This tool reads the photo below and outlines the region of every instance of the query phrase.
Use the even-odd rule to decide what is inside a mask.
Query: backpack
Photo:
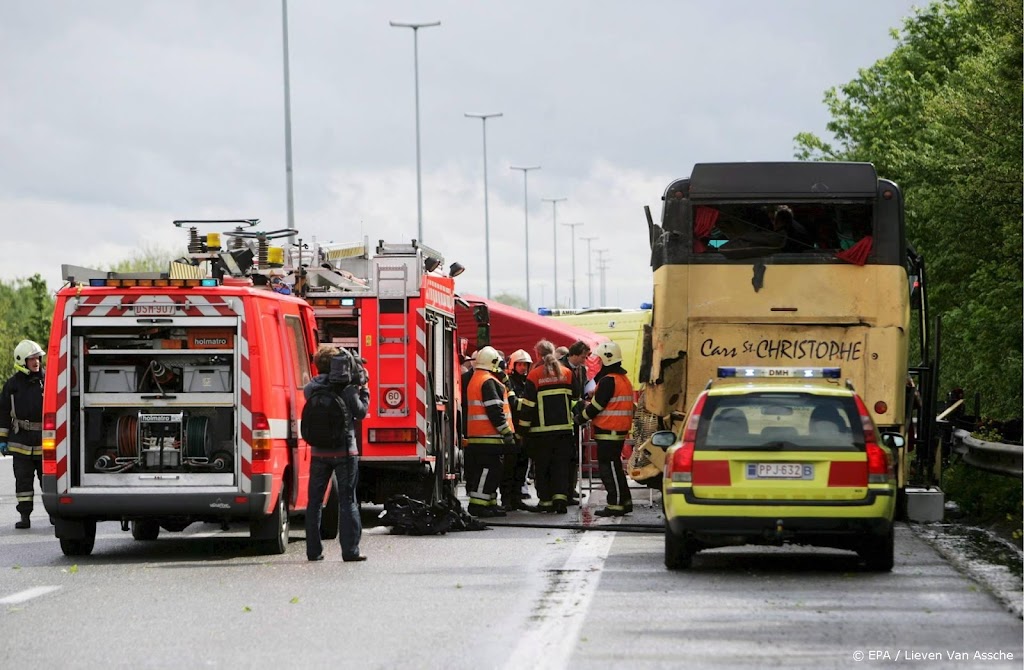
[[[303,439],[314,448],[326,450],[347,451],[349,447],[349,433],[352,426],[351,412],[340,395],[328,386],[318,386],[311,394],[302,410],[300,431]]]

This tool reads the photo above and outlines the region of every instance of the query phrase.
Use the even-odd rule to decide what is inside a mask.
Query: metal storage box
[[[916,522],[942,522],[944,515],[944,492],[937,488],[918,488],[908,487],[906,491],[907,497],[907,516],[909,520]]]
[[[231,375],[229,366],[191,366],[187,365],[182,368],[183,387],[182,391],[186,393],[201,393],[206,392],[211,393],[215,392],[220,393],[231,391]]]
[[[95,393],[113,392],[118,393],[132,393],[137,392],[137,371],[135,366],[129,365],[113,365],[109,366],[97,366],[88,368],[88,392]]]

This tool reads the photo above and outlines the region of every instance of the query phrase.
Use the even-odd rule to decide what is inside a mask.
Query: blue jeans
[[[323,548],[320,535],[321,509],[324,496],[332,474],[336,474],[339,511],[339,537],[343,559],[351,559],[360,555],[359,544],[362,531],[359,506],[356,494],[358,479],[358,457],[354,456],[331,458],[327,458],[315,456],[311,458],[308,491],[309,502],[305,521],[307,558],[313,559],[322,554]]]

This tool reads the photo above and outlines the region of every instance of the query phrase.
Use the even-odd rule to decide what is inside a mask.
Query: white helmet
[[[45,354],[42,349],[36,342],[29,340],[23,340],[14,348],[14,359],[15,365],[24,367],[27,359],[34,357],[41,357]]]
[[[509,358],[509,365],[514,371],[514,366],[518,363],[532,364],[533,362],[529,353],[521,349],[514,351]]]
[[[608,366],[613,365],[622,361],[622,354],[620,346],[614,342],[603,342],[595,349],[594,354],[599,357],[603,366]]]
[[[490,346],[486,346],[478,351],[474,358],[474,369],[481,369],[493,372],[497,372],[499,369],[501,358],[497,350]]]

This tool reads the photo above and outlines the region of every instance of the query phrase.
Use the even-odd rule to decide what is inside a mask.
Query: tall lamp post
[[[600,280],[600,293],[601,305],[603,306],[607,305],[606,292],[605,272],[607,268],[607,260],[604,255],[608,253],[608,249],[598,249],[594,252],[598,254],[598,265]]]
[[[591,248],[591,241],[598,239],[598,236],[589,236],[585,237],[579,238],[587,242],[587,266],[588,288],[588,307],[595,307],[593,295],[593,279]]]
[[[542,198],[542,201],[551,202],[553,211],[553,225],[554,237],[553,256],[554,276],[553,291],[554,295],[553,300],[553,307],[558,308],[558,274],[557,270],[558,266],[557,224],[557,203],[568,199],[565,197],[558,197],[556,198]]]
[[[563,225],[571,228],[571,257],[572,287],[572,307],[574,310],[577,306],[576,293],[575,253],[575,228],[584,224],[581,222],[574,223],[564,223]]]
[[[294,205],[292,155],[291,128],[290,99],[290,81],[287,0],[282,0],[283,57],[284,89],[284,103],[286,179],[287,224],[289,229],[294,230]],[[289,243],[293,245],[296,243],[294,232],[289,237]]]
[[[414,36],[414,62],[415,108],[416,156],[417,190],[417,202],[418,240],[423,243],[422,189],[421,184],[420,124],[419,103],[418,64],[418,29],[440,26],[440,21],[425,23],[410,23],[391,21],[389,23],[391,27],[411,28]]]
[[[489,216],[488,193],[487,162],[487,145],[486,124],[487,118],[503,117],[503,113],[465,113],[464,116],[468,118],[476,118],[481,119],[483,132],[483,154],[484,194],[485,216],[485,248],[486,270],[486,298],[491,299],[491,280],[490,259],[489,236]]]
[[[524,184],[524,214],[525,236],[525,253],[526,275],[526,300],[528,310],[532,309],[532,305],[530,297],[529,244],[528,202],[527,180],[528,172],[532,170],[540,169],[542,167],[538,165],[536,166],[510,166],[514,170],[521,170],[523,174]]]

